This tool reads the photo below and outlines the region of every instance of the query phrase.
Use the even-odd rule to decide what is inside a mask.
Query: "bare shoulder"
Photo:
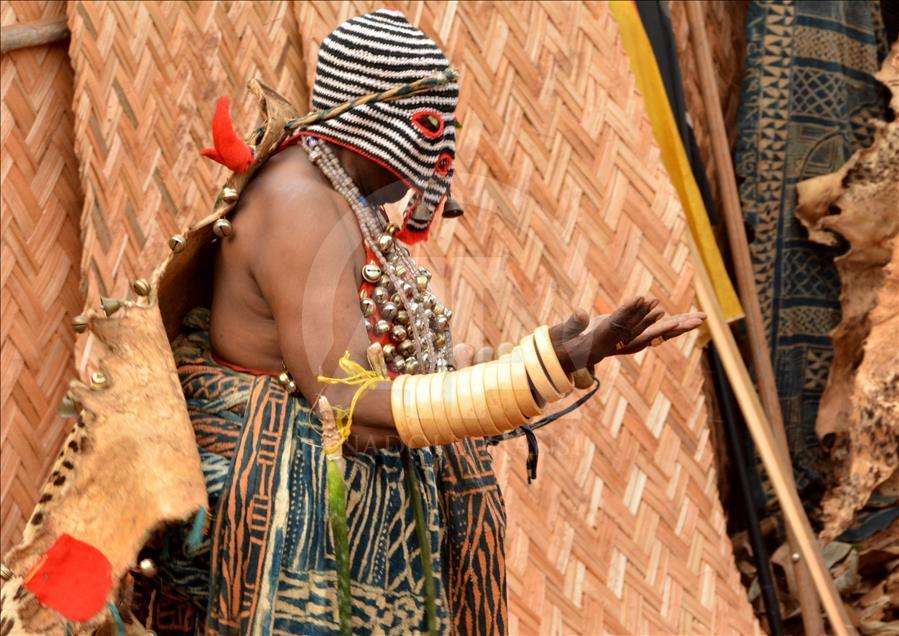
[[[254,178],[241,197],[240,207],[235,219],[235,234],[250,238],[240,247],[243,253],[239,256],[249,267],[257,281],[265,287],[263,279],[268,279],[273,284],[281,284],[276,279],[282,271],[308,269],[312,259],[344,258],[361,244],[361,236],[353,214],[346,201],[339,195],[317,167],[310,161],[302,148],[292,145],[271,158]]]

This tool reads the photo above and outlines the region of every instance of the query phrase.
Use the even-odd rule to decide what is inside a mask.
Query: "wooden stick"
[[[773,486],[787,524],[793,531],[801,558],[808,566],[811,577],[835,633],[840,636],[856,633],[848,619],[844,607],[817,546],[816,539],[804,511],[792,480],[791,469],[782,462],[772,431],[750,377],[716,297],[711,282],[699,256],[695,243],[688,235],[695,272],[695,282],[699,303],[708,316],[708,325],[730,383],[763,463]]]
[[[765,330],[760,308],[728,140],[715,79],[711,53],[704,24],[702,3],[686,2],[685,6],[709,128],[729,245],[737,281],[737,285],[744,311],[752,361],[756,374],[761,400],[774,434],[775,450],[780,456],[782,465],[786,467],[791,488],[795,489],[791,462]],[[813,636],[825,633],[819,606],[812,588],[806,563],[793,561],[805,633]],[[796,553],[796,539],[788,526],[787,538],[791,553]]]
[[[53,43],[66,39],[70,35],[65,16],[49,18],[31,22],[0,27],[0,54],[23,48]]]

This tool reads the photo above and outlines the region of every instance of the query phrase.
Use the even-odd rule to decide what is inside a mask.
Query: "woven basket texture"
[[[538,324],[556,322],[578,306],[605,313],[633,294],[657,294],[671,313],[694,306],[684,215],[665,172],[611,14],[603,3],[399,3],[392,3],[438,42],[463,75],[455,192],[467,211],[460,220],[437,220],[428,243],[416,256],[435,273],[436,291],[456,312],[454,339],[477,346],[518,339]],[[632,357],[606,360],[597,370],[604,385],[589,406],[542,431],[539,477],[529,486],[524,473],[525,442],[517,439],[495,450],[495,467],[504,489],[508,518],[507,556],[511,633],[752,633],[758,630],[735,567],[718,494],[695,336]],[[303,108],[308,102],[318,41],[343,19],[383,5],[370,3],[107,3],[69,2],[75,146],[83,195],[81,264],[87,304],[96,304],[99,293],[122,297],[133,278],[146,275],[165,254],[167,237],[208,212],[225,169],[198,156],[198,149],[211,144],[210,120],[218,95],[232,96],[232,114],[239,129],[248,131],[256,124],[253,102],[242,86],[257,75]],[[81,338],[77,367],[86,367],[91,355],[90,339]],[[56,375],[65,375],[72,360],[68,358],[55,364]],[[27,497],[8,506],[30,510]],[[4,65],[4,118],[7,73]]]
[[[56,408],[74,372],[72,317],[80,311],[83,302],[79,288],[81,249],[79,230],[82,202],[74,144],[72,111],[73,77],[64,42],[52,45],[13,51],[0,57],[2,84],[2,146],[0,150],[0,190],[3,194],[0,227],[0,364],[3,370],[0,385],[0,529],[0,546],[4,551],[18,540],[68,428],[56,415]],[[65,15],[63,2],[21,2],[0,3],[0,21],[4,26]]]

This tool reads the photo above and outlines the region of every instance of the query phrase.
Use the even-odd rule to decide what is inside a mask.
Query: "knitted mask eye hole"
[[[426,137],[430,139],[436,139],[442,135],[444,128],[444,121],[441,114],[432,110],[420,111],[412,115],[412,121],[415,127]]]
[[[453,162],[453,160],[451,156],[445,153],[440,156],[436,164],[435,171],[439,176],[445,176],[449,172]]]

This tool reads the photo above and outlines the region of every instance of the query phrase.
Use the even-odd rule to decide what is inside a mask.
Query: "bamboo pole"
[[[686,2],[685,6],[707,118],[715,161],[716,175],[721,195],[726,229],[740,297],[743,305],[752,361],[762,403],[774,436],[775,449],[786,469],[790,488],[795,490],[792,468],[769,350],[759,303],[732,161],[716,83],[701,3]],[[794,560],[794,568],[805,633],[813,636],[825,634],[818,603],[811,585],[807,564]],[[796,555],[797,543],[793,528],[787,527],[787,538],[791,553]]]
[[[818,549],[815,536],[806,517],[792,479],[791,469],[781,461],[781,454],[777,449],[777,444],[744,362],[714,294],[712,284],[703,265],[692,237],[688,235],[695,272],[695,282],[699,304],[709,317],[707,323],[733,391],[775,491],[788,527],[793,531],[801,558],[808,566],[812,581],[821,600],[834,632],[838,636],[846,636],[856,633],[848,619],[841,600]]]
[[[44,19],[26,23],[3,26],[0,30],[0,54],[4,54],[10,51],[28,47],[52,43],[66,39],[69,35],[66,18],[64,16]]]

